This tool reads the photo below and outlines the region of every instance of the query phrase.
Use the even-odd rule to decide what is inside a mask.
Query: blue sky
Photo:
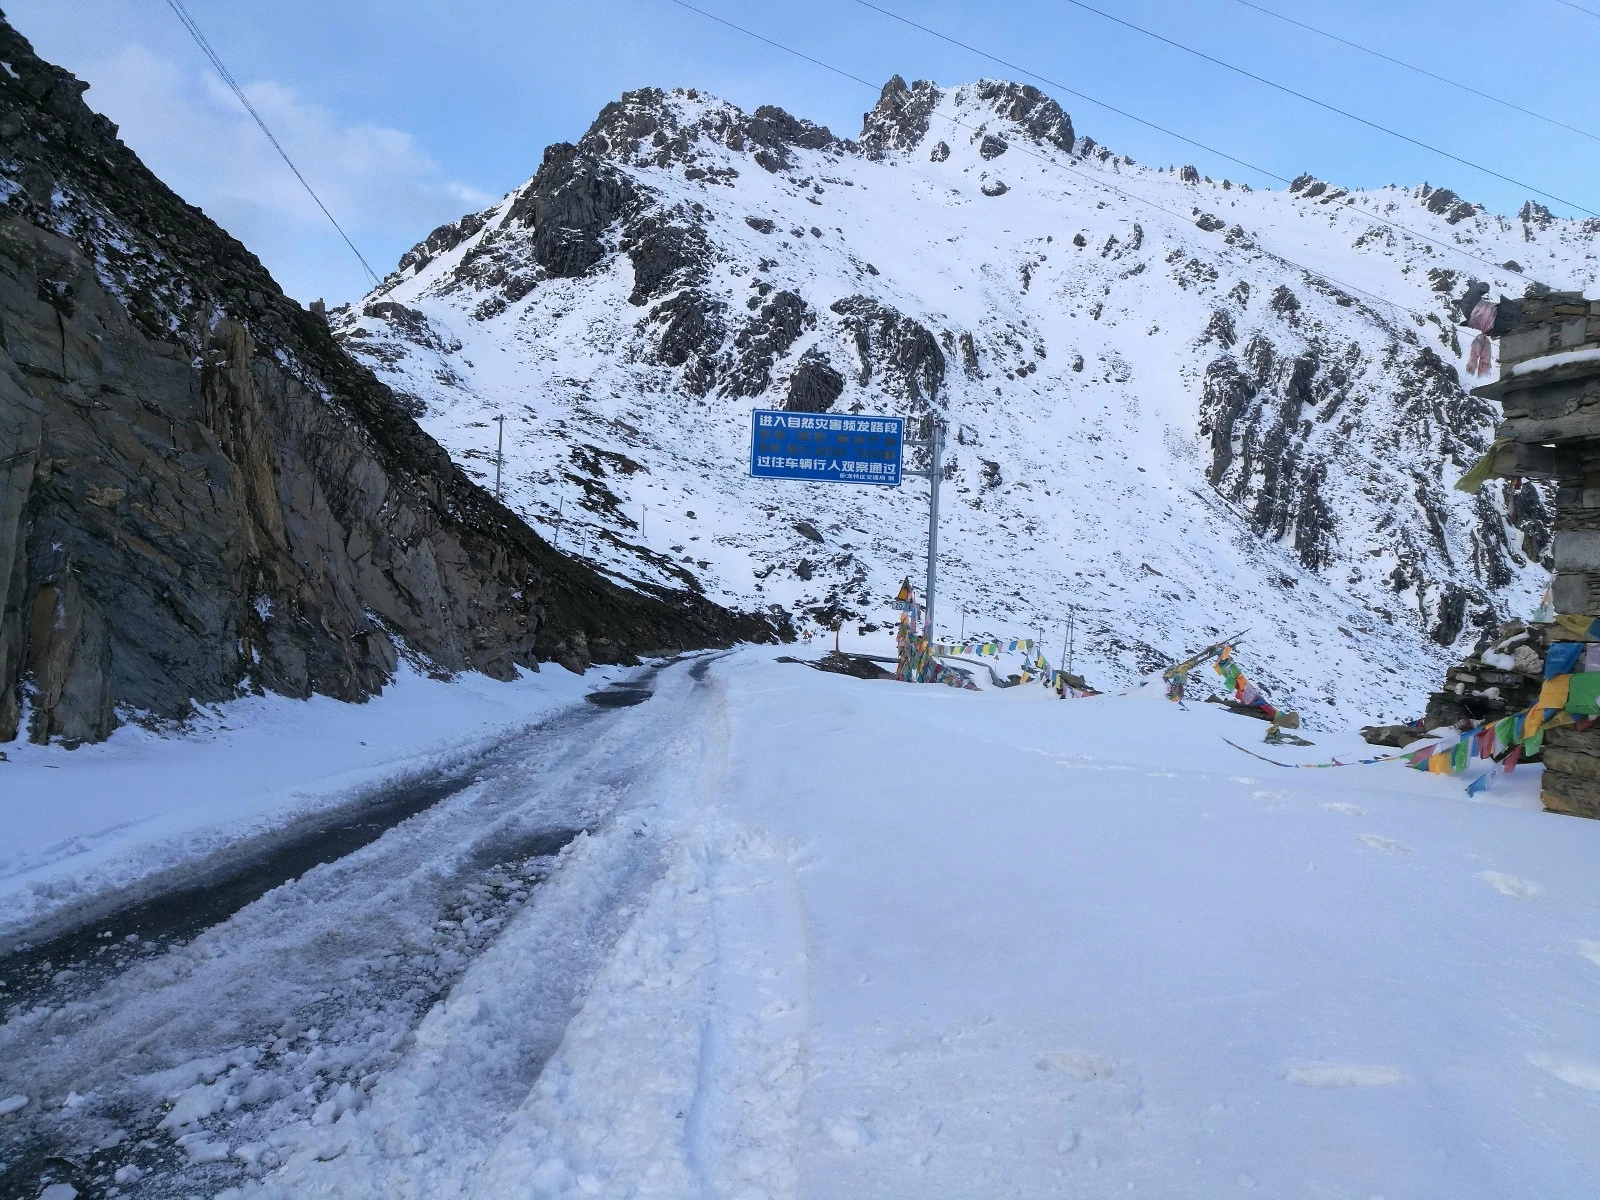
[[[637,86],[698,86],[746,108],[772,102],[852,136],[875,96],[866,89],[714,24],[666,0],[591,0],[515,3],[504,0],[187,0],[189,9],[308,177],[380,273],[435,225],[481,206],[528,178],[549,142],[577,139],[604,103]],[[5,13],[42,54],[92,83],[87,101],[121,125],[124,138],[175,189],[211,214],[260,255],[292,296],[343,301],[364,291],[361,270],[199,55],[164,0],[10,0]],[[1288,177],[1305,170],[1351,187],[1429,181],[1503,212],[1514,212],[1531,193],[1252,83],[1058,0],[880,0],[876,2],[1084,92]],[[1276,21],[1233,0],[1094,0],[1096,6],[1600,212],[1600,144],[1457,92]],[[1600,20],[1555,1],[1345,0],[1256,2],[1600,134]],[[898,74],[954,85],[986,75],[1026,77],[900,25],[849,0],[698,0],[694,3],[874,82]],[[1247,170],[1063,94],[1078,130],[1146,164],[1194,163],[1209,175],[1267,183]]]

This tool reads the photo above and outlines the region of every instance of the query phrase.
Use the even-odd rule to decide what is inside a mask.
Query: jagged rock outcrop
[[[844,390],[844,377],[832,366],[821,352],[813,350],[802,357],[791,377],[783,407],[789,411],[817,413],[829,411]]]
[[[863,116],[863,131],[857,145],[869,159],[880,159],[892,151],[907,151],[921,144],[928,132],[932,113],[943,93],[931,81],[919,80],[909,86],[900,75],[895,75],[884,85],[878,103]]]
[[[998,80],[985,79],[973,86],[978,98],[991,106],[999,116],[1016,124],[1034,138],[1069,153],[1074,149],[1076,139],[1071,119],[1056,101],[1033,86]]]
[[[370,371],[338,348],[325,321],[284,296],[254,256],[159,182],[80,99],[86,85],[39,59],[14,30],[0,22],[1,176],[8,198],[0,214],[0,667],[0,741],[15,736],[26,708],[28,736],[76,743],[104,737],[127,716],[176,717],[249,689],[360,700],[382,688],[403,655],[438,670],[476,669],[504,679],[544,658],[580,668],[593,659],[623,661],[642,650],[764,636],[769,626],[687,595],[625,591],[556,553],[458,469]],[[535,225],[576,221],[534,246],[546,270],[577,270],[592,262],[592,231],[627,188],[619,184],[586,211],[576,196],[534,214]],[[444,354],[460,347],[410,307],[377,299],[368,315]],[[438,254],[470,221],[429,238]]]
[[[936,339],[925,326],[890,307],[868,297],[859,295],[842,298],[831,306],[853,338],[858,355],[859,383],[865,386],[877,370],[887,391],[920,406],[931,402],[944,381],[945,359]]]

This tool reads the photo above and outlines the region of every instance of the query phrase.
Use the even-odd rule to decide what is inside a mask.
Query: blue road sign
[[[793,479],[899,487],[905,418],[867,415],[808,414],[756,409],[752,414],[750,474],[755,477]]]

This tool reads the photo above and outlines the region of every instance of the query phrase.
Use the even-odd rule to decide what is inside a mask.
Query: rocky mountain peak
[[[916,148],[928,134],[932,114],[945,93],[929,80],[919,80],[909,85],[898,73],[884,85],[878,103],[863,116],[863,125],[859,146],[863,154],[871,160],[879,160],[894,152],[906,152]]]
[[[777,106],[763,105],[750,114],[695,89],[664,90],[649,88],[623,94],[621,100],[608,104],[577,145],[580,151],[603,155],[634,165],[693,167],[711,146],[748,154],[759,166],[774,172],[793,167],[793,148],[821,150],[844,145],[828,128],[795,117]]]
[[[1068,153],[1073,151],[1076,141],[1073,125],[1070,117],[1057,102],[1034,86],[1001,80],[984,79],[972,86],[973,94],[1003,120],[1013,123],[1021,132],[1034,139]]]

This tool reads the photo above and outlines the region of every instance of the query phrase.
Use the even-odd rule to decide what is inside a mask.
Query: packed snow
[[[551,664],[508,685],[468,672],[445,682],[404,666],[382,695],[357,706],[317,695],[303,701],[274,695],[247,697],[201,710],[181,729],[125,724],[103,743],[68,749],[58,744],[11,743],[0,770],[0,948],[55,916],[79,920],[84,904],[127,895],[156,879],[234,850],[242,839],[266,834],[355,799],[391,780],[470,761],[494,741],[521,730],[618,677],[619,667],[599,667],[581,677]]]
[[[1301,770],[1255,759],[1223,740],[1287,764],[1371,756],[1353,734],[1314,734],[1309,748],[1263,746],[1264,724],[1204,704],[1170,705],[1153,690],[1062,701],[1038,686],[965,691],[829,675],[755,647],[651,671],[655,695],[635,707],[568,714],[538,727],[467,790],[84,995],[8,1010],[0,1040],[0,1141],[9,1156],[46,1133],[83,1174],[69,1179],[59,1162],[30,1179],[124,1195],[490,1197],[1190,1196],[1469,1197],[1594,1195],[1600,1187],[1600,900],[1592,884],[1600,826],[1538,811],[1538,768],[1519,768],[1479,794],[1397,763]],[[529,854],[532,835],[581,829],[556,856]]]

